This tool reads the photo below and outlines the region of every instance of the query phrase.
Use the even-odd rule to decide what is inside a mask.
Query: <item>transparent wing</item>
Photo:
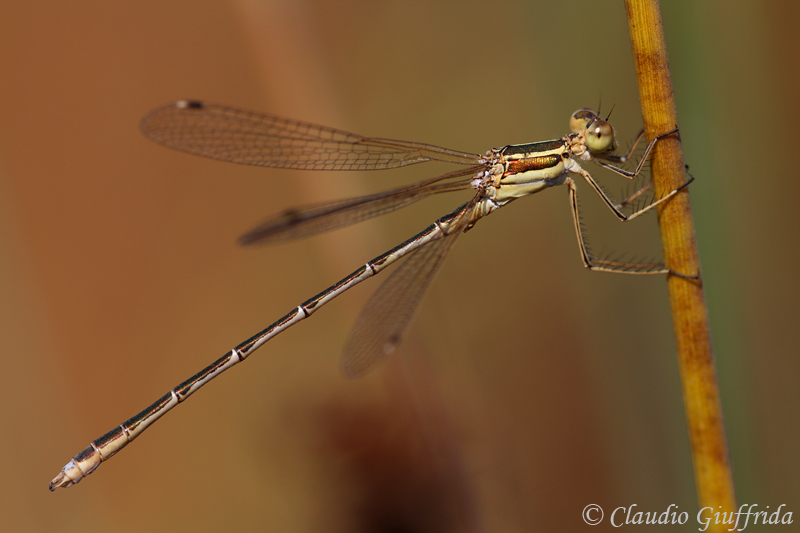
[[[374,170],[400,167],[432,160],[471,165],[482,164],[482,156],[419,143],[366,137],[340,130],[305,122],[203,102],[182,100],[156,109],[142,119],[141,129],[148,138],[170,148],[210,158],[242,164],[280,168],[322,170]]]
[[[240,243],[245,245],[258,244],[271,244],[293,240],[348,226],[401,208],[434,194],[471,189],[472,176],[482,169],[482,166],[473,166],[399,188],[376,194],[289,210],[265,222],[240,238]],[[467,175],[471,177],[451,182],[434,184],[434,182]]]
[[[449,251],[462,231],[458,230],[413,252],[385,281],[367,303],[356,323],[346,343],[342,363],[343,373],[350,378],[356,378],[366,374],[401,343],[403,337],[419,308],[422,299]]]

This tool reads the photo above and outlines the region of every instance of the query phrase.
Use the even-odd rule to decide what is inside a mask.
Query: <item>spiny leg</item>
[[[643,187],[639,189],[623,200],[616,205],[617,209],[621,210],[641,195],[647,191],[652,188],[652,183],[649,183]]]
[[[600,166],[628,179],[633,179],[640,173],[656,143],[661,139],[678,132],[678,127],[672,130],[657,136],[649,142],[634,171],[629,171],[603,161],[605,159],[616,161],[618,160],[616,156],[603,156],[595,157],[593,161]],[[643,136],[644,132],[641,132],[635,143],[626,155],[618,159],[627,159],[632,153],[639,141]]]
[[[692,276],[679,273],[668,268],[662,263],[633,263],[593,259],[589,252],[582,229],[580,219],[580,213],[578,205],[576,184],[572,178],[568,177],[564,179],[569,191],[569,201],[582,260],[588,270],[634,274],[669,274],[688,279],[698,279],[698,276]]]
[[[629,148],[626,154],[621,156],[612,154],[602,157],[607,161],[612,161],[620,165],[628,162],[641,141],[646,136],[643,128],[637,136]],[[650,183],[637,190],[620,202],[615,205],[618,210],[621,210],[652,187],[651,183]],[[634,174],[640,173],[644,163],[641,162],[646,160],[646,156],[650,154],[645,150],[645,157],[640,157],[637,171]],[[616,171],[619,167],[608,166],[609,170]],[[603,167],[603,162],[595,160],[594,162]],[[623,174],[623,177],[629,177]]]
[[[604,156],[603,160],[612,161],[619,164],[623,164],[628,161],[636,149],[640,142],[644,137],[645,133],[644,130],[641,130],[625,155],[621,156],[611,154]]]
[[[604,161],[595,160],[594,162],[602,166],[605,161],[612,161],[617,164],[621,165],[629,161],[642,139],[645,138],[645,132],[643,128],[630,146],[626,154],[621,156],[610,154],[603,157]],[[649,183],[636,191],[620,202],[615,204],[618,210],[622,209],[650,188],[653,185]],[[644,166],[642,161],[646,161],[646,157],[641,157],[636,167]],[[620,167],[609,166],[608,168],[613,171],[620,169]],[[639,169],[633,173],[637,174],[642,171]],[[645,156],[649,154],[645,151]],[[627,178],[628,176],[622,175]]]
[[[647,184],[634,192],[616,205],[617,209],[621,210],[633,201],[646,192],[652,188],[652,183]],[[689,166],[685,165],[686,172],[689,178],[685,184],[681,188],[686,186],[693,181],[694,181],[694,177],[688,173]]]
[[[695,179],[691,177],[682,185],[674,189],[665,195],[642,208],[628,215],[623,214],[620,209],[633,198],[627,199],[624,203],[620,204],[615,203],[586,170],[580,168],[577,171],[589,184],[614,214],[622,221],[626,221],[631,220],[637,217],[669,199],[691,183]],[[635,196],[643,192],[648,187],[645,187],[633,195]]]

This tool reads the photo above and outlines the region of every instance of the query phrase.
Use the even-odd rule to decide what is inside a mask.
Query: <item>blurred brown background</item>
[[[178,98],[196,98],[286,115],[371,135],[420,141],[471,151],[562,136],[573,109],[603,104],[623,141],[634,138],[641,124],[623,4],[588,1],[570,2],[203,2],[5,2],[0,5],[0,387],[0,514],[4,531],[250,531],[586,531],[580,513],[588,503],[661,512],[674,503],[693,518],[697,510],[664,278],[591,274],[580,264],[564,189],[521,200],[482,222],[456,245],[399,354],[363,380],[346,381],[339,372],[338,356],[350,327],[379,280],[366,282],[263,348],[243,365],[211,384],[80,485],[51,494],[45,486],[71,456],[236,344],[352,270],[453,209],[463,198],[439,198],[363,225],[280,247],[240,250],[235,238],[269,215],[289,207],[379,190],[431,175],[438,167],[371,173],[305,173],[234,166],[168,151],[143,139],[137,122],[152,108]],[[797,168],[794,107],[798,91],[797,3],[666,2],[664,14],[686,160],[697,179],[691,190],[739,501],[800,512],[800,395],[798,388]],[[584,186],[581,191],[592,242],[599,248],[657,254],[655,218],[619,225]],[[609,177],[612,193],[623,188]]]

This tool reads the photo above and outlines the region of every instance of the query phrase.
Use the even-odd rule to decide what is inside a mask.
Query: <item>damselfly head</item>
[[[601,153],[616,149],[615,133],[609,122],[600,118],[594,110],[587,108],[583,108],[574,112],[570,119],[570,126],[573,133],[577,133],[584,132],[584,137],[587,148],[593,153]]]

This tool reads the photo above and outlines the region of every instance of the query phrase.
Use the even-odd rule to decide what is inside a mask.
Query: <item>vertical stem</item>
[[[699,503],[705,517],[711,517],[716,512],[735,512],[736,504],[713,355],[707,311],[701,281],[669,276],[668,283],[688,427],[690,438]],[[639,87],[645,130],[649,138],[677,127],[677,118],[662,22],[658,0],[626,0],[625,3]],[[700,273],[699,262],[688,191],[684,190],[658,209],[665,264],[674,271],[691,275]],[[686,175],[679,136],[670,136],[658,142],[652,162],[652,176],[656,198],[685,183]],[[731,524],[713,524],[713,517],[707,531],[725,531]]]

